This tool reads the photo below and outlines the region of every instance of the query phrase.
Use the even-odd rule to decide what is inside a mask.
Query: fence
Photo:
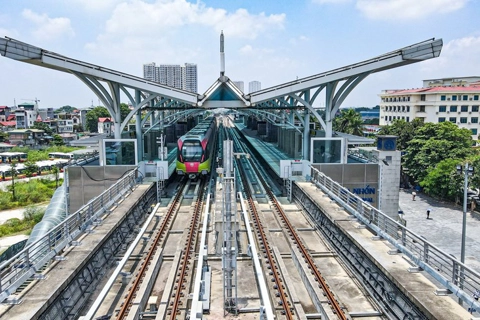
[[[134,169],[101,194],[93,199],[77,211],[69,216],[61,223],[37,241],[27,247],[10,259],[0,265],[0,302],[4,301],[21,285],[27,280],[33,276],[65,247],[72,244],[73,240],[90,227],[97,221],[101,214],[105,213],[111,206],[128,192],[132,190],[136,184],[136,175],[137,169]]]
[[[451,255],[443,251],[426,240],[364,201],[321,172],[312,167],[312,182],[359,220],[366,225],[378,235],[385,239],[395,246],[398,251],[402,253],[410,259],[419,267],[427,272],[443,285],[447,289],[473,308],[480,310],[480,302],[473,300],[473,293],[480,288],[480,274],[459,261]]]

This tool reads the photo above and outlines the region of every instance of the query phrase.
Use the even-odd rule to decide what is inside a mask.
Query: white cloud
[[[31,34],[38,40],[43,41],[48,41],[64,37],[65,36],[69,37],[73,37],[75,34],[71,26],[70,19],[61,17],[57,18],[51,18],[44,14],[40,15],[28,9],[24,9],[22,13],[22,17],[34,24],[34,29]]]
[[[154,3],[149,3],[138,0],[133,0],[132,2],[119,4],[115,9],[112,16],[106,23],[106,32],[103,36],[110,34],[124,33],[131,34],[144,34],[149,33],[154,34],[174,28],[186,25],[195,25],[211,27],[218,33],[222,30],[230,37],[235,37],[253,39],[257,37],[259,33],[263,32],[271,28],[277,29],[282,28],[285,18],[285,14],[273,14],[268,16],[263,13],[255,15],[250,13],[244,9],[239,9],[233,13],[229,13],[223,9],[208,8],[202,2],[190,3],[185,0],[160,0]]]
[[[470,36],[452,40],[445,44],[439,58],[428,60],[422,63],[421,71],[433,77],[466,76],[466,75],[475,76],[480,74],[480,36]]]
[[[246,55],[252,55],[254,52],[253,47],[250,45],[246,45],[241,48],[240,49],[240,53]]]
[[[193,3],[183,0],[157,0],[153,2],[138,0],[133,0],[117,5],[110,16],[106,21],[104,31],[92,42],[86,44],[86,49],[98,63],[106,63],[108,67],[115,69],[121,67],[124,72],[140,75],[141,71],[141,64],[148,62],[161,62],[176,63],[193,62],[208,70],[211,66],[211,55],[218,52],[218,41],[221,29],[225,35],[225,44],[227,59],[227,65],[232,66],[235,62],[235,55],[241,51],[234,41],[229,41],[235,38],[247,39],[253,42],[260,38],[269,38],[274,33],[284,28],[285,14],[251,13],[244,9],[239,9],[233,12],[229,12],[224,9],[209,7],[204,3],[200,1]],[[199,84],[205,79],[199,77]],[[244,48],[243,53],[248,49]]]
[[[426,17],[433,14],[442,14],[451,12],[463,8],[469,0],[357,0],[356,7],[367,17],[371,19],[386,20],[390,20],[400,18],[404,20],[407,19],[418,19]]]
[[[101,11],[113,8],[114,7],[118,4],[125,1],[126,0],[69,0],[72,2],[76,3],[84,8],[85,10],[90,11]]]

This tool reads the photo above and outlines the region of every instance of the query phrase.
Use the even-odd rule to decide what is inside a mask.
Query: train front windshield
[[[199,141],[186,141],[183,143],[182,150],[182,157],[184,162],[197,162],[201,161],[202,156],[203,152],[202,147]]]

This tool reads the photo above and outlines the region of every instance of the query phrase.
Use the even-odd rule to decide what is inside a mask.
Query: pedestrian
[[[414,190],[412,193],[412,201],[415,201],[416,193]]]
[[[427,219],[429,219],[429,217],[431,210],[429,207],[427,210]]]

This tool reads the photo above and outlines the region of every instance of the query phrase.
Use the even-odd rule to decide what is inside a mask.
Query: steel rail
[[[178,205],[180,201],[184,189],[187,183],[183,183],[178,191],[162,222],[162,223],[149,251],[148,252],[132,285],[125,300],[120,309],[116,319],[123,319],[127,316],[132,304],[133,299],[136,297],[137,291],[139,287],[142,282],[147,270],[150,265],[150,262],[153,258],[156,252],[161,239],[162,239],[164,234],[167,229],[171,219],[177,211]]]
[[[244,190],[254,221],[254,225],[257,231],[257,236],[260,237],[261,244],[264,255],[267,261],[267,265],[271,268],[271,272],[277,287],[278,295],[280,299],[280,303],[284,310],[284,314],[287,319],[295,319],[290,304],[289,300],[282,284],[283,280],[281,278],[277,269],[276,261],[271,251],[267,237],[258,212],[255,205],[253,201],[252,195],[248,186],[246,182],[247,178],[242,166],[236,166],[240,169],[239,172],[244,185]],[[238,140],[235,141],[238,143]]]
[[[273,203],[282,220],[286,226],[291,237],[293,237],[293,240],[299,250],[300,250],[305,261],[307,263],[314,274],[315,278],[320,284],[321,288],[324,292],[334,311],[340,319],[344,320],[348,319],[329,287],[325,280],[316,266],[314,261],[310,254],[303,244],[302,240],[300,238],[284,212],[270,188],[263,177],[260,173],[257,166],[252,166],[264,187],[266,194]],[[249,201],[252,199],[249,197]]]
[[[177,286],[176,291],[174,294],[174,299],[172,307],[170,312],[171,318],[175,318],[179,311],[179,307],[181,303],[181,298],[185,295],[181,292],[185,289],[184,284],[186,281],[187,272],[189,269],[188,265],[188,261],[193,253],[195,252],[194,243],[198,229],[198,224],[200,219],[202,206],[203,206],[203,196],[205,191],[205,187],[204,189],[206,179],[204,179],[199,187],[199,191],[195,205],[194,209],[194,213],[191,219],[189,232],[185,247],[187,249],[182,252],[183,260],[181,263],[181,268],[179,276],[177,276]],[[170,301],[168,305],[172,304]]]
[[[280,217],[287,228],[291,237],[293,237],[294,242],[299,250],[300,250],[305,261],[309,266],[311,270],[314,274],[316,280],[321,284],[321,288],[325,293],[327,298],[331,304],[330,304],[333,308],[335,313],[342,319],[346,320],[347,318],[340,305],[331,291],[328,285],[325,280],[316,266],[314,261],[310,254],[304,245],[301,239],[296,232],[293,226],[290,222],[277,200],[273,195],[270,190],[267,190],[267,194],[271,199],[274,204],[277,211],[280,215]],[[262,181],[263,184],[263,178]]]

